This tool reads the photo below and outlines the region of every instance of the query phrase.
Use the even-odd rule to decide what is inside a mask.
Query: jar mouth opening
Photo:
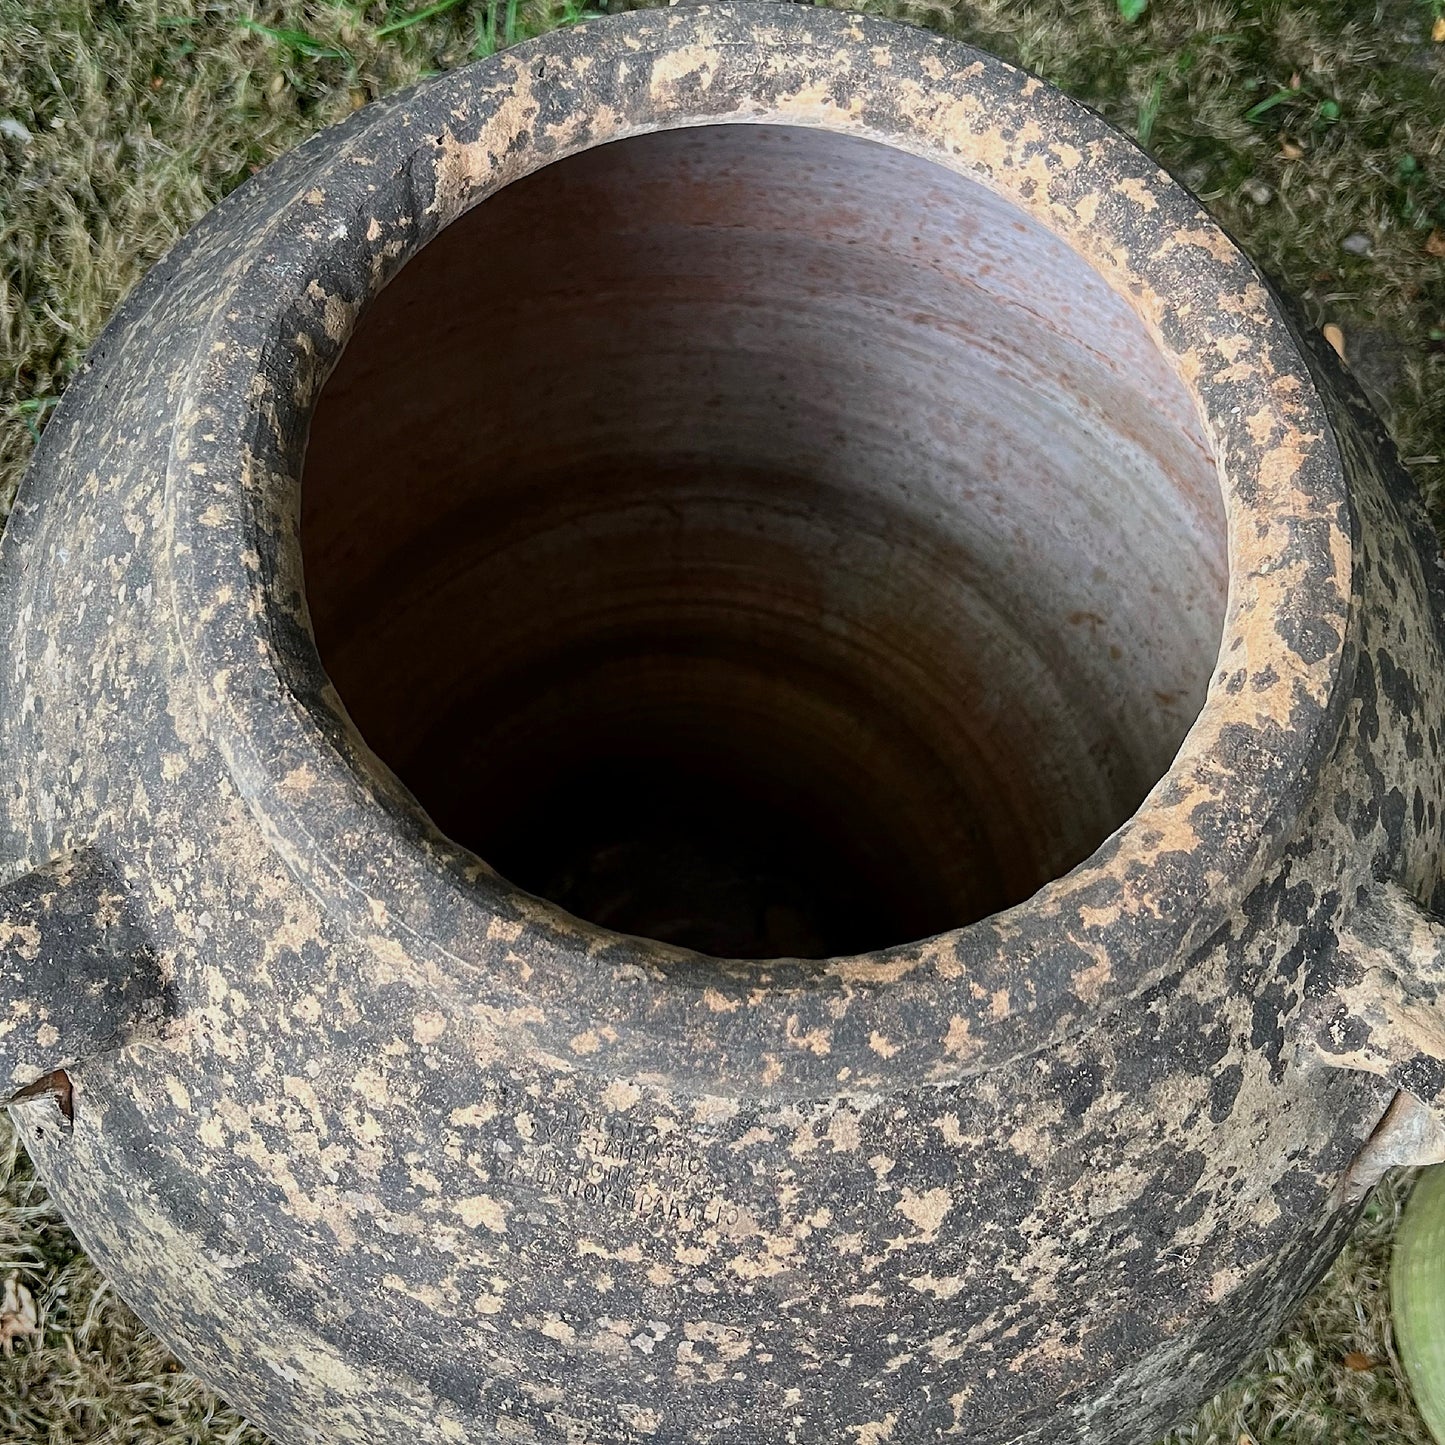
[[[1256,271],[1186,192],[1093,114],[1004,63],[918,31],[829,12],[743,6],[632,13],[543,38],[359,115],[310,185],[271,218],[254,254],[266,263],[239,270],[209,335],[178,424],[169,503],[183,559],[175,577],[177,618],[206,716],[244,795],[289,863],[369,933],[399,928],[416,950],[445,913],[451,963],[472,968],[501,926],[541,930],[564,970],[604,954],[725,988],[742,978],[783,993],[876,981],[956,993],[960,977],[986,1003],[974,1040],[942,1052],[949,1067],[975,1067],[1043,1032],[1073,1026],[1219,925],[1251,877],[1286,842],[1302,790],[1331,746],[1340,722],[1351,561],[1349,501],[1331,432],[1290,329]],[[1068,253],[1148,338],[1176,390],[1216,463],[1227,556],[1227,605],[1202,707],[1142,802],[1082,859],[1007,908],[922,940],[804,965],[776,959],[764,973],[588,926],[517,890],[437,833],[406,791],[362,744],[316,655],[301,565],[300,471],[319,396],[371,300],[444,230],[460,236],[482,201],[565,159],[705,128],[828,136],[893,155],[973,187]],[[426,926],[406,922],[419,896]]]
[[[975,180],[868,138],[799,126],[736,123],[662,130],[589,148],[515,181],[457,220],[413,258],[358,322],[313,409],[301,491],[307,603],[322,660],[354,724],[442,830],[517,885],[603,927],[730,959],[856,955],[949,932],[1022,901],[1090,855],[1165,774],[1203,703],[1219,649],[1229,577],[1218,468],[1191,398],[1128,303],[1060,239]]]

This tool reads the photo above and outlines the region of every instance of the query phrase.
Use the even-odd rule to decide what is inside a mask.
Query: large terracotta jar
[[[1373,418],[1198,203],[1095,115],[998,60],[904,27],[808,7],[736,5],[640,12],[557,33],[368,108],[257,175],[203,221],[121,308],[48,428],[0,549],[3,918],[0,929],[0,1076],[38,1168],[90,1254],[164,1340],[279,1442],[593,1442],[733,1445],[1145,1441],[1217,1386],[1272,1332],[1341,1245],[1360,1195],[1390,1162],[1439,1156],[1445,1027],[1439,992],[1442,768],[1441,568],[1421,507]]]

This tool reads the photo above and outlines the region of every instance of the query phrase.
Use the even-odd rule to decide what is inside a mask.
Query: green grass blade
[[[438,0],[436,3],[418,12],[381,26],[373,33],[378,39],[399,32],[456,7],[463,0]]]
[[[1278,105],[1297,96],[1300,92],[1286,88],[1281,88],[1265,99],[1253,106],[1245,112],[1244,119],[1248,121],[1254,121]]]
[[[1156,77],[1147,97],[1140,103],[1136,128],[1136,137],[1140,146],[1148,148],[1161,103],[1163,88],[1163,77]]]
[[[252,31],[308,57],[319,58],[349,59],[347,52],[337,47],[328,45],[303,31],[271,27],[248,18],[240,18],[237,23],[240,27]]]

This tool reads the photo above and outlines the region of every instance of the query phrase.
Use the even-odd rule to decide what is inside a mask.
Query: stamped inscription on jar
[[[585,1107],[571,1102],[538,1099],[504,1084],[493,1084],[478,1104],[453,1112],[452,1121],[487,1134],[493,1180],[524,1188],[549,1205],[564,1201],[676,1230],[736,1228],[743,1220],[743,1209],[719,1193],[705,1157],[693,1140],[611,1110]]]

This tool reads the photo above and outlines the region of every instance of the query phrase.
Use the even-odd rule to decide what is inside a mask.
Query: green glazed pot
[[[1445,1167],[1437,1166],[1423,1172],[1406,1208],[1392,1261],[1391,1292],[1394,1327],[1403,1363],[1419,1411],[1436,1440],[1445,1442]]]

